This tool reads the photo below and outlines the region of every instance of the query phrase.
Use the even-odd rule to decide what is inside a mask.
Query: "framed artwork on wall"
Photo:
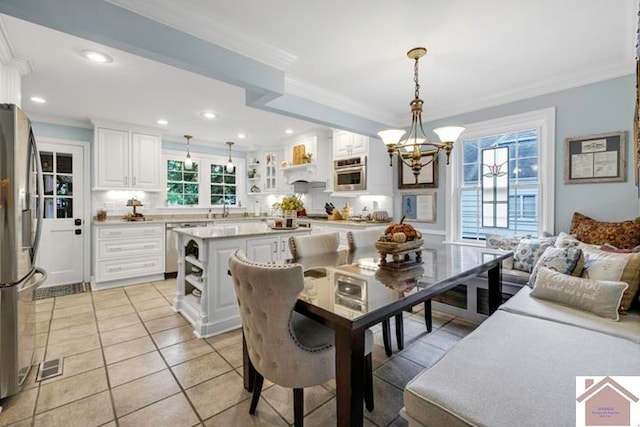
[[[565,139],[565,167],[564,180],[566,184],[592,183],[621,182],[626,181],[627,158],[626,137],[626,132],[613,132],[608,133]]]
[[[402,207],[401,209],[403,215],[407,221],[416,222],[422,222],[429,223],[436,222],[436,192],[426,194],[402,194]]]
[[[434,160],[424,167],[422,168],[418,179],[418,183],[415,182],[415,177],[411,168],[402,162],[398,160],[398,189],[414,189],[437,188],[438,184],[438,159],[436,155]],[[422,154],[421,163],[425,163],[435,156],[432,154]],[[403,157],[409,159],[409,154]]]

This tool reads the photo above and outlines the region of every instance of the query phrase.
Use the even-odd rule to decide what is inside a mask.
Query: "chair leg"
[[[392,355],[392,347],[390,335],[390,318],[385,318],[382,322],[383,341],[386,355],[389,357]]]
[[[293,388],[294,404],[294,427],[303,427],[304,413],[304,388]]]
[[[403,350],[404,344],[404,340],[403,319],[403,315],[404,314],[400,313],[395,315],[396,337],[398,350]]]
[[[252,399],[250,406],[250,410],[249,413],[254,416],[261,393],[264,378],[261,374],[256,371],[255,376],[255,380]]]
[[[371,413],[374,409],[374,404],[373,381],[373,373],[372,375],[373,368],[372,357],[372,353],[370,353],[365,356],[365,377],[364,386],[365,384],[364,396],[366,409]]]
[[[432,307],[431,300],[428,300],[424,301],[424,315],[427,332],[431,332],[432,330]]]

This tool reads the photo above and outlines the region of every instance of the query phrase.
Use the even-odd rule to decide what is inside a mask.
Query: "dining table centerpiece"
[[[404,270],[412,268],[422,263],[422,247],[423,243],[422,234],[410,224],[404,224],[405,217],[403,217],[399,223],[388,226],[385,230],[384,234],[375,242],[375,246],[380,255],[380,267],[396,270]],[[392,262],[386,261],[389,254],[392,258]],[[414,260],[410,255],[415,254]]]

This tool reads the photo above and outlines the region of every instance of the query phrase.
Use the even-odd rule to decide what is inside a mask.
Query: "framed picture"
[[[418,183],[415,182],[415,177],[411,168],[398,159],[398,189],[414,189],[437,188],[438,162],[437,155],[434,160],[424,167],[422,168],[418,179]],[[422,163],[429,161],[429,158],[434,158],[433,154],[428,155],[424,154],[421,159]],[[403,157],[406,159],[411,158],[407,155]]]
[[[417,222],[436,222],[436,192],[428,194],[402,194],[402,216],[406,217],[406,221]]]
[[[589,183],[626,182],[627,159],[626,132],[614,132],[575,138],[566,138],[565,143],[565,184]]]

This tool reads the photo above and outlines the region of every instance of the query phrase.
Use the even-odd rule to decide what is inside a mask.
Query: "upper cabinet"
[[[98,125],[95,130],[94,171],[94,190],[131,189],[150,191],[161,191],[162,186],[161,171],[162,162],[161,157],[161,135],[150,132],[142,132],[135,130],[127,129],[123,126],[104,126]]]
[[[333,159],[339,159],[358,156],[367,155],[368,153],[369,138],[366,136],[339,130],[333,132]]]

